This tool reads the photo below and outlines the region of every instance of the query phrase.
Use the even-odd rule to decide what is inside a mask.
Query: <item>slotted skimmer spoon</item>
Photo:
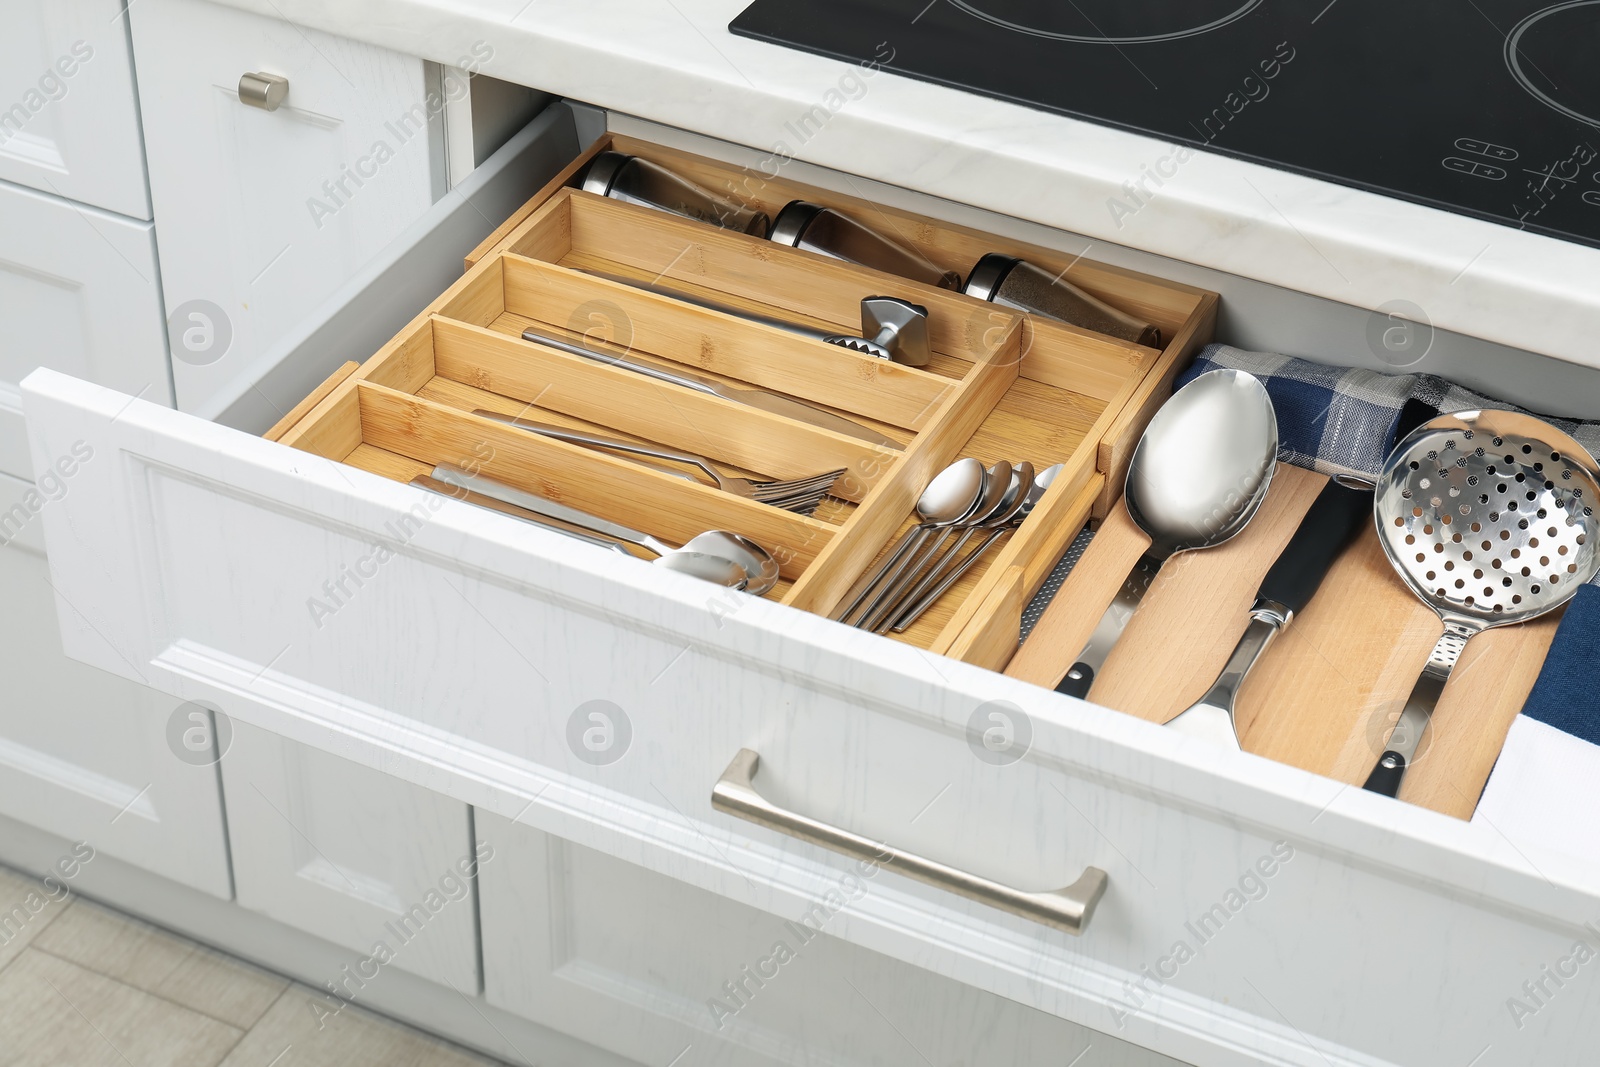
[[[1393,449],[1380,475],[1374,505],[1378,537],[1391,563],[1414,593],[1440,616],[1445,626],[1391,733],[1383,753],[1363,787],[1394,797],[1427,731],[1431,715],[1468,640],[1485,629],[1527,621],[1562,606],[1600,567],[1599,540],[1600,472],[1593,458],[1573,438],[1533,416],[1498,410],[1467,410],[1437,417],[1414,430]]]

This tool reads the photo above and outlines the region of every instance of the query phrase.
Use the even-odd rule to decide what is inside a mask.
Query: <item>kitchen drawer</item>
[[[877,888],[878,871],[841,880],[837,895],[785,916],[772,915],[486,812],[478,812],[475,830],[494,853],[478,870],[486,997],[490,1003],[644,1064],[719,1065],[825,1064],[849,1067],[927,1063],[1026,1067],[1179,1067],[1177,1062],[1108,1036],[861,948],[832,935],[832,922]]]
[[[425,214],[444,191],[443,124],[437,72],[422,60],[203,0],[143,0],[129,9],[153,205],[159,229],[163,290],[172,325],[172,376],[180,409],[205,412],[218,395],[249,388],[253,363],[295,332],[328,295]],[[239,91],[242,75],[259,72],[288,79],[287,97],[272,111],[244,104]]]
[[[555,464],[541,473],[562,492],[594,495],[583,475],[612,468],[478,424],[426,390],[440,367],[440,339],[476,332],[479,350],[523,352],[507,325],[564,318],[573,307],[560,255],[515,250],[576,195],[561,193],[522,212],[476,253],[474,271],[287,431],[294,450],[45,371],[28,380],[28,417],[39,464],[84,438],[97,450],[66,498],[43,513],[57,590],[87,615],[62,615],[68,651],[112,671],[138,670],[179,696],[223,700],[243,720],[774,916],[792,917],[835,888],[852,861],[712,808],[711,789],[741,755],[757,789],[783,809],[945,865],[932,886],[885,870],[873,891],[834,919],[839,939],[1196,1065],[1490,1062],[1558,1062],[1598,1036],[1593,990],[1573,984],[1539,1013],[1513,1020],[1506,1000],[1562,958],[1600,908],[1600,869],[1592,857],[1565,856],[1247,754],[1229,753],[961,661],[1003,662],[1040,558],[991,574],[946,656],[909,641],[878,640],[783,603],[721,592],[396,483],[442,454],[435,430],[457,448],[483,439],[510,474],[523,455]],[[1091,447],[1094,470],[1052,534],[1069,539],[1186,354],[1207,330],[1207,299],[1192,299],[1188,334],[1151,359]],[[657,339],[670,335],[657,302],[588,280]],[[1094,868],[1109,876],[1097,911],[1041,895],[1066,885],[1092,897]],[[835,531],[815,558],[794,557],[788,598],[848,535]],[[652,486],[627,506],[662,509],[692,491]],[[1019,381],[1050,372],[1051,351],[1028,344]],[[763,247],[763,271],[807,254]],[[709,230],[690,243],[711,252],[733,238]]]
[[[0,37],[0,178],[140,220],[151,219],[138,107],[123,4],[116,0],[16,0],[5,7],[5,32]]]
[[[0,310],[6,337],[0,345],[0,471],[33,479],[17,383],[37,366],[47,366],[162,405],[172,403],[154,235],[152,225],[0,181]]]

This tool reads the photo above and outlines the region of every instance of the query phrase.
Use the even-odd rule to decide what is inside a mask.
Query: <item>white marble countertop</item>
[[[1136,212],[1116,219],[1107,202],[1174,149],[1165,142],[880,72],[803,145],[788,126],[838,88],[851,65],[733,36],[725,29],[747,0],[222,0],[225,4],[447,63],[491,47],[483,73],[689,130],[765,149],[783,143],[796,158],[1369,309],[1400,299],[1419,306],[1434,326],[1600,367],[1600,250],[1198,151]]]

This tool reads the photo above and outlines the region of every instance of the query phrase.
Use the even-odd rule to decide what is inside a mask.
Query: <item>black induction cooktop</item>
[[[1600,0],[1173,0],[757,0],[730,25],[734,32],[1122,128],[1600,247]],[[1191,152],[1157,153],[1106,207],[1117,222],[1180,175]],[[869,87],[870,79],[819,88],[820,111],[792,126],[804,134]]]

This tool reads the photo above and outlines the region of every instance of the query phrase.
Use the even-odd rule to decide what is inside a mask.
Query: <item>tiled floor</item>
[[[40,883],[0,867],[0,1067],[369,1067],[489,1067],[495,1063],[356,1008],[348,1008],[319,1025],[310,1003],[320,998],[308,988],[74,896],[54,902]]]

